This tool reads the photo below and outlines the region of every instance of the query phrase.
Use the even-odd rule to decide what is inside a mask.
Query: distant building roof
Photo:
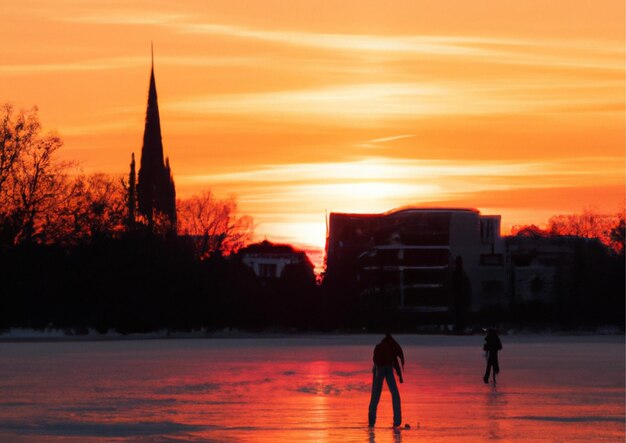
[[[252,244],[240,250],[240,253],[268,253],[273,254],[296,253],[300,253],[303,251],[296,250],[293,246],[285,244],[277,244],[264,240],[264,241],[257,243]]]
[[[333,212],[330,214],[337,216],[345,216],[358,218],[361,217],[365,218],[375,216],[385,216],[404,213],[410,213],[419,212],[424,213],[441,212],[448,213],[452,212],[471,213],[479,214],[480,213],[477,209],[471,208],[434,207],[421,207],[407,206],[405,207],[397,208],[381,213],[347,213]]]

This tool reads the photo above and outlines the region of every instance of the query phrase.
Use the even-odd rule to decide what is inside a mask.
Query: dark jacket
[[[399,344],[388,334],[380,343],[375,346],[373,357],[374,363],[379,366],[385,366],[392,365],[399,357],[404,366],[404,356],[403,351]]]
[[[485,338],[485,343],[483,348],[486,352],[487,350],[488,358],[497,359],[497,351],[502,350],[502,345],[498,335],[495,331],[489,331]]]
[[[383,340],[374,347],[373,359],[375,366],[393,366],[393,367],[397,374],[400,382],[403,383],[403,377],[402,373],[404,366],[404,355],[401,347],[391,335],[387,334]],[[402,370],[398,362],[398,358],[402,365]]]

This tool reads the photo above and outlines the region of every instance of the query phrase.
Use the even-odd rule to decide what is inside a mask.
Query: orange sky
[[[406,205],[460,205],[502,215],[504,232],[513,224],[544,223],[550,215],[583,211],[588,206],[603,212],[619,212],[624,202],[625,11],[623,1],[488,0],[479,2],[434,0],[430,1],[298,0],[282,1],[156,1],[0,0],[0,102],[12,102],[17,108],[38,105],[44,127],[58,131],[64,141],[63,157],[79,161],[84,172],[127,173],[131,152],[140,153],[150,68],[150,42],[154,40],[156,77],[165,150],[171,161],[180,198],[211,188],[220,196],[236,194],[242,211],[255,217],[258,238],[323,246],[325,211],[379,212]]]

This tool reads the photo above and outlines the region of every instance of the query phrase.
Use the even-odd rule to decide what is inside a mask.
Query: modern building
[[[357,286],[360,298],[384,298],[392,301],[398,310],[420,312],[448,312],[454,309],[455,297],[452,277],[458,257],[462,262],[468,284],[467,309],[471,311],[495,307],[505,307],[507,303],[507,273],[505,246],[500,233],[500,215],[481,215],[476,209],[442,208],[404,208],[380,214],[356,214],[330,213],[326,248],[327,256],[326,277],[339,286],[349,287],[351,279]]]
[[[516,304],[534,303],[551,304],[557,304],[559,294],[571,293],[573,289],[571,276],[574,275],[576,250],[577,243],[587,243],[593,241],[576,237],[560,236],[555,237],[536,235],[529,233],[522,233],[506,239],[508,253],[511,258],[511,277],[512,297]]]

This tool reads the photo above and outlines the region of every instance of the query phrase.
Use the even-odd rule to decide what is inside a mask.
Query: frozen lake
[[[572,337],[532,336],[502,336],[501,372],[496,389],[483,383],[483,336],[395,336],[406,352],[406,382],[400,386],[404,420],[412,429],[395,432],[391,427],[391,400],[386,386],[380,401],[377,428],[367,429],[367,412],[371,380],[371,358],[373,347],[382,337],[377,335],[324,335],[281,338],[193,339],[64,342],[0,343],[0,442],[379,442],[549,441],[554,442],[624,441],[625,359],[624,336]]]

